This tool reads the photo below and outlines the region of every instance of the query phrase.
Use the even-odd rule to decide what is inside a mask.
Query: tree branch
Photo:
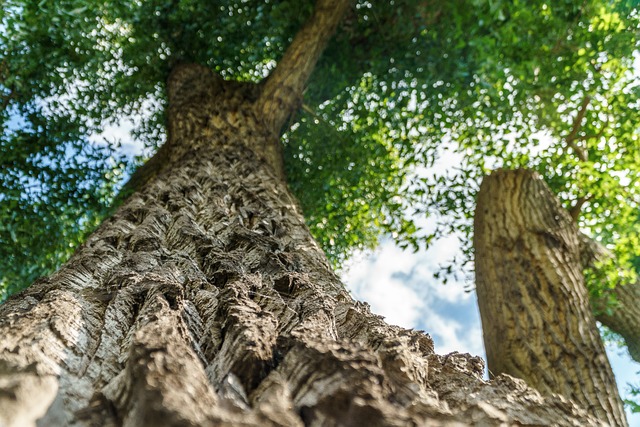
[[[599,130],[597,134],[584,135],[583,137],[578,138],[578,139],[586,142],[587,140],[592,139],[599,140],[603,135],[608,126],[609,122],[608,116],[607,118],[604,122],[601,129]]]
[[[584,0],[578,12],[574,17],[569,24],[567,28],[567,36],[576,24],[577,25],[584,12],[585,8],[587,4],[587,0]],[[552,47],[552,52],[558,52],[563,42],[566,37],[559,37],[556,42],[553,48]]]
[[[583,101],[580,109],[573,122],[571,130],[569,134],[565,139],[567,145],[573,149],[579,159],[584,162],[588,160],[588,153],[586,149],[582,149],[576,144],[576,140],[579,129],[580,130],[582,121],[586,113],[587,108],[591,100],[591,96],[586,95]]]
[[[582,207],[585,203],[592,199],[593,198],[592,194],[587,196],[583,196],[577,199],[574,205],[569,209],[569,213],[571,217],[574,221],[575,222],[578,220]]]
[[[1,101],[0,102],[0,111],[4,111],[11,101],[15,96],[15,91],[13,90],[9,90],[11,91],[7,94],[0,97]]]
[[[337,137],[340,142],[344,143],[348,143],[347,138],[346,140],[345,134],[336,129],[335,125],[328,121],[309,106],[303,103],[301,106],[301,109],[309,114],[321,123],[322,123],[328,128],[331,133]]]
[[[262,91],[255,105],[256,113],[275,134],[279,133],[287,118],[299,107],[302,100],[304,88],[323,50],[336,29],[339,22],[350,4],[350,0],[317,0],[312,15],[295,37],[276,68],[264,82]]]
[[[614,307],[609,307],[609,295],[605,294],[597,300],[591,299],[591,303],[596,315],[596,319],[612,331],[620,335],[624,339],[630,355],[636,362],[640,363],[640,278],[632,283],[624,284],[617,284],[615,288],[610,291],[615,298],[616,303]],[[579,233],[581,263],[584,269],[589,268],[597,268],[598,261],[606,261],[612,259],[614,255],[601,244],[583,234]]]

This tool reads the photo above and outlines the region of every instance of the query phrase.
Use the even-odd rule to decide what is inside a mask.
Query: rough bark
[[[485,178],[479,191],[474,226],[476,284],[489,371],[494,375],[505,373],[521,378],[544,394],[558,393],[576,401],[604,423],[616,426],[627,425],[613,375],[590,307],[581,266],[578,232],[571,218],[539,176],[527,170],[510,171],[500,170]]]
[[[167,81],[167,89],[169,101],[167,127],[167,140],[154,156],[133,175],[126,187],[131,191],[137,189],[154,177],[173,167],[186,152],[209,146],[213,137],[218,145],[229,146],[240,140],[251,148],[264,162],[268,163],[277,176],[284,180],[284,172],[279,138],[261,124],[262,119],[255,114],[254,107],[260,88],[255,84],[225,81],[206,67],[196,64],[180,64],[173,69]]]
[[[489,425],[597,425],[585,411],[561,397],[545,398],[519,381],[503,375],[490,383],[482,380],[483,363],[479,358],[458,354],[435,356],[431,339],[423,333],[390,326],[351,297],[329,267],[321,250],[311,237],[285,185],[259,157],[237,139],[232,147],[234,129],[221,130],[227,140],[188,152],[169,169],[155,177],[105,222],[58,273],[41,280],[0,308],[0,424],[7,426],[49,425],[91,426],[314,425],[459,425],[470,423]]]
[[[136,190],[57,273],[41,280],[0,307],[0,426],[160,426],[435,425],[599,425],[598,421],[574,403],[560,396],[545,398],[521,381],[503,375],[490,382],[482,380],[483,361],[464,354],[436,355],[429,335],[387,325],[364,304],[352,300],[310,234],[283,179],[277,131],[297,103],[317,57],[340,17],[330,15],[333,4],[337,16],[346,4],[340,0],[320,0],[303,36],[297,37],[275,72],[262,88],[225,82],[195,64],[177,67],[168,80],[169,109],[168,142],[133,178],[129,188]]]
[[[597,300],[592,300],[591,304],[597,320],[614,332],[618,333],[624,340],[630,355],[636,362],[640,363],[640,281],[624,284],[620,284],[610,291],[616,301],[614,307],[608,307],[609,299],[607,293]],[[613,258],[613,254],[601,244],[583,234],[580,234],[580,255],[583,268],[597,268],[597,262],[604,262]]]

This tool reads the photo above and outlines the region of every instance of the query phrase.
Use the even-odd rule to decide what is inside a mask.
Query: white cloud
[[[384,244],[374,253],[367,256],[362,255],[357,256],[358,260],[344,273],[343,278],[356,297],[367,302],[371,305],[372,311],[385,317],[387,322],[408,328],[413,328],[417,327],[424,304],[417,292],[393,274],[409,270],[417,262],[411,254],[405,253],[398,248],[391,244]]]
[[[454,351],[467,352],[483,356],[482,337],[474,294],[465,292],[463,283],[450,282],[445,286],[433,277],[439,263],[447,260],[458,251],[457,238],[440,240],[427,251],[415,253],[401,250],[390,241],[384,242],[373,254],[358,254],[342,274],[343,279],[356,298],[368,302],[371,306],[372,311],[385,317],[387,322],[408,328],[423,329],[432,336],[436,344],[436,350],[440,355]]]
[[[484,351],[482,339],[482,331],[478,322],[470,322],[431,312],[427,312],[426,316],[422,322],[422,328],[434,338],[436,354],[446,354],[455,351],[477,355],[484,356]]]

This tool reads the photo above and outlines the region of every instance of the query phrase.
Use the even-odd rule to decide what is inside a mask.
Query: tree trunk
[[[483,363],[479,358],[455,353],[444,357],[434,354],[431,338],[423,333],[387,325],[364,304],[353,301],[310,234],[267,148],[273,141],[273,134],[254,113],[255,88],[222,81],[198,66],[180,66],[171,76],[169,90],[169,141],[136,177],[140,188],[88,240],[60,270],[0,306],[0,426],[40,426],[369,425],[523,425],[598,425],[596,418],[563,397],[544,398],[518,380],[503,375],[490,382],[482,381]]]
[[[489,370],[494,375],[505,373],[521,378],[544,394],[558,393],[576,401],[603,422],[616,426],[627,425],[613,375],[590,307],[581,266],[578,232],[572,220],[540,177],[535,173],[523,170],[513,171],[500,170],[485,178],[479,192],[474,225],[476,284]]]
[[[620,335],[624,340],[630,355],[636,362],[640,363],[640,279],[627,284],[619,284],[608,292],[601,296],[599,300],[592,300],[591,304],[597,320],[614,332]],[[583,234],[580,234],[580,255],[583,268],[597,268],[597,262],[611,261],[613,254],[602,245]],[[615,302],[614,307],[609,307],[609,295],[614,296]]]

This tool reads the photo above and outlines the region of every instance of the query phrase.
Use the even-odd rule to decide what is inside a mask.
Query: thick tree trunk
[[[597,300],[592,300],[591,304],[597,320],[614,332],[618,333],[624,340],[630,355],[636,362],[640,363],[640,279],[627,284],[620,284],[613,289],[603,295]],[[602,245],[583,234],[580,234],[580,255],[583,268],[597,268],[597,262],[611,261],[613,254]],[[609,293],[614,297],[615,303],[613,307],[609,307]]]
[[[609,365],[590,306],[582,272],[578,232],[571,218],[538,175],[526,170],[510,171],[500,170],[485,178],[479,191],[474,227],[476,284],[489,370],[494,374],[506,373],[523,379],[544,394],[558,393],[576,401],[605,423],[616,426],[627,425],[613,374]]]
[[[373,425],[598,425],[598,421],[581,408],[559,396],[544,398],[521,381],[503,375],[488,383],[482,379],[483,364],[480,358],[455,353],[444,357],[436,355],[429,335],[388,325],[350,297],[308,231],[294,201],[269,155],[273,134],[255,115],[253,88],[219,80],[198,66],[179,67],[170,80],[170,140],[136,179],[142,187],[117,210],[58,272],[41,280],[0,307],[0,426],[40,426]]]

